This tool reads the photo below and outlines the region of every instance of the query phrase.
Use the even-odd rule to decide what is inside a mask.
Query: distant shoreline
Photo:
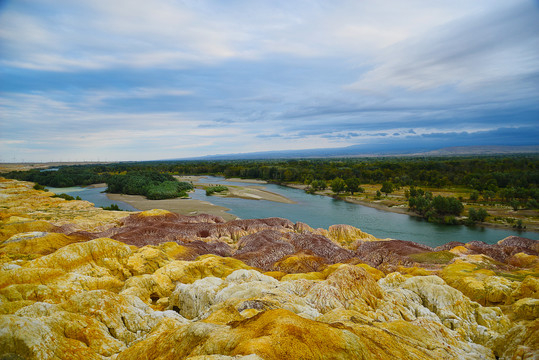
[[[417,217],[421,217],[420,215],[408,210],[407,208],[394,207],[390,207],[379,203],[356,199],[347,196],[343,197],[337,196],[339,197],[332,196],[326,193],[320,192],[316,192],[315,194],[323,196],[331,197],[342,200],[347,202],[356,204],[384,211]],[[480,223],[476,223],[475,226],[518,231],[520,229],[515,229],[508,225],[485,222]],[[285,183],[280,184],[280,185],[303,190],[308,186],[300,184]],[[533,225],[531,226],[520,230],[524,231],[535,232],[539,232],[539,228]],[[467,226],[469,225],[459,224],[461,226]]]

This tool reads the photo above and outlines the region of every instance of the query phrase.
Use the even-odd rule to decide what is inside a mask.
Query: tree
[[[527,201],[526,206],[529,209],[534,209],[539,208],[539,204],[537,200],[533,199],[531,199]]]
[[[352,177],[354,178],[349,178],[345,180],[347,190],[353,195],[354,193],[359,191],[360,185],[360,181],[358,178]]]
[[[331,181],[331,188],[334,193],[338,194],[344,190],[346,186],[346,185],[345,181],[341,178],[337,177]]]
[[[515,196],[515,189],[513,188],[505,188],[500,191],[500,197],[502,197],[506,202],[510,202]]]
[[[457,216],[461,214],[464,209],[463,205],[457,198],[453,197],[448,197],[448,210],[449,214]]]
[[[481,208],[477,209],[471,208],[468,210],[469,218],[472,222],[481,222],[485,221],[485,220],[488,215],[487,211],[485,209]]]
[[[479,197],[479,192],[476,190],[472,190],[474,191],[471,191],[469,199],[472,201],[477,201]]]
[[[449,202],[447,198],[443,197],[439,195],[433,198],[432,205],[434,209],[437,214],[442,215],[450,213],[449,210]]]
[[[384,183],[383,181],[382,188],[381,187],[380,191],[386,194],[386,196],[394,190],[394,185],[389,181],[385,181]]]
[[[317,190],[325,190],[327,187],[326,181],[322,180],[313,180],[311,183],[311,188],[316,191]]]
[[[490,190],[487,190],[483,192],[483,197],[486,201],[490,201],[490,200],[494,199],[495,195],[495,192]]]

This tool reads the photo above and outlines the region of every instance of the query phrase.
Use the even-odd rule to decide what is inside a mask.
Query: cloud
[[[82,69],[102,69],[126,67],[145,68],[157,66],[174,69],[188,68],[200,64],[213,64],[234,59],[257,60],[273,56],[288,56],[304,58],[332,58],[344,56],[354,59],[370,59],[382,48],[399,42],[415,34],[424,32],[436,24],[461,16],[469,10],[459,1],[426,5],[423,1],[410,1],[405,4],[397,0],[384,2],[340,0],[329,3],[322,1],[285,1],[265,2],[237,1],[224,3],[213,0],[204,0],[193,2],[126,0],[113,1],[95,0],[65,1],[43,0],[39,2],[20,3],[9,0],[0,15],[0,35],[8,56],[0,62],[7,66],[55,71],[74,71]]]
[[[536,126],[539,112],[538,8],[529,1],[492,0],[436,2],[388,0],[383,2],[344,0],[332,2],[312,0],[262,2],[242,0],[158,1],[53,0],[6,1],[0,10],[0,97],[2,156],[8,160],[24,153],[43,158],[65,154],[114,160],[136,160],[240,152],[346,146],[362,143],[399,144],[411,146],[423,142],[435,145],[489,140],[501,143],[527,138],[521,131],[507,130],[507,138],[494,130],[499,128],[520,129]]]
[[[493,91],[508,95],[508,87],[513,91],[517,91],[521,86],[532,87],[533,93],[537,94],[539,86],[535,80],[539,74],[539,8],[531,1],[513,1],[502,7],[495,7],[487,12],[480,13],[442,25],[428,32],[403,41],[388,48],[378,58],[372,69],[363,75],[357,82],[350,85],[350,89],[366,90],[374,88],[390,90],[395,87],[414,90],[427,90],[444,86],[454,86],[463,91],[474,91],[479,88],[490,93]],[[527,77],[531,80],[523,81]]]

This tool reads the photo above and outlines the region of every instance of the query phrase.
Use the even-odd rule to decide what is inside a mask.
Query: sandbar
[[[235,182],[245,183],[262,184],[267,184],[268,182],[264,180],[250,179],[232,178],[227,178],[226,181]]]
[[[211,196],[228,197],[239,198],[251,200],[264,200],[282,203],[295,204],[295,202],[282,195],[278,194],[268,191],[261,187],[255,186],[242,186],[226,185],[229,190],[221,193],[215,193]],[[216,185],[217,184],[210,184],[196,183],[195,186],[199,188],[203,188]]]
[[[213,196],[230,197],[252,200],[264,200],[290,204],[294,204],[295,202],[282,195],[266,190],[262,187],[253,185],[244,186],[228,185],[224,184],[228,189],[228,191],[221,193],[214,193]],[[176,180],[190,182],[196,187],[203,189],[207,187],[218,185],[213,183],[204,183],[203,180],[206,176],[175,176]],[[224,181],[242,182],[249,184],[267,184],[267,182],[262,180],[248,179],[231,178]]]
[[[177,198],[173,199],[153,200],[146,199],[144,196],[136,195],[114,194],[107,194],[108,198],[114,201],[122,201],[127,203],[140,210],[162,209],[177,213],[184,215],[189,215],[208,214],[222,217],[226,221],[238,219],[238,217],[226,211],[231,210],[208,202],[199,200]]]

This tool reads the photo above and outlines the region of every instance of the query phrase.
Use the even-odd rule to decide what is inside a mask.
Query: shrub
[[[110,206],[106,207],[101,207],[102,209],[112,211],[123,211],[122,208],[121,210],[117,204],[111,204]]]
[[[193,189],[193,185],[186,182],[179,182],[171,175],[152,172],[136,172],[123,175],[117,175],[109,176],[107,183],[108,187],[107,192],[137,195],[141,195],[145,196],[149,199],[155,200],[173,198],[185,196],[188,191]]]
[[[337,194],[345,190],[346,185],[345,181],[341,178],[337,177],[331,181],[331,185],[332,191]]]
[[[56,194],[52,197],[58,198],[62,198],[69,201],[71,200],[75,200],[75,198],[74,197],[64,193],[60,194]]]
[[[386,194],[386,196],[390,193],[394,191],[394,186],[390,181],[386,181],[385,183],[384,181],[380,190],[382,192]]]
[[[35,186],[34,184],[33,189],[37,190],[48,191],[45,187],[46,186],[41,185],[37,183],[35,183]]]
[[[485,220],[488,215],[487,211],[485,209],[481,208],[477,209],[471,208],[468,211],[468,216],[471,222],[481,222],[485,221]]]
[[[346,188],[351,194],[352,195],[356,192],[358,192],[360,187],[360,181],[358,178],[354,177],[353,178],[349,178],[345,180]]]
[[[515,225],[513,225],[513,228],[522,229],[526,227],[524,226],[523,225],[523,221],[520,219],[517,220]]]
[[[206,195],[209,196],[217,192],[221,192],[228,191],[228,187],[222,185],[219,185],[215,186],[211,186],[206,188]]]
[[[531,209],[535,209],[539,208],[539,203],[538,201],[534,199],[529,199],[526,204],[526,208]]]
[[[327,188],[327,184],[325,180],[313,180],[310,185],[311,185],[311,188],[315,191],[320,190],[324,190]]]

